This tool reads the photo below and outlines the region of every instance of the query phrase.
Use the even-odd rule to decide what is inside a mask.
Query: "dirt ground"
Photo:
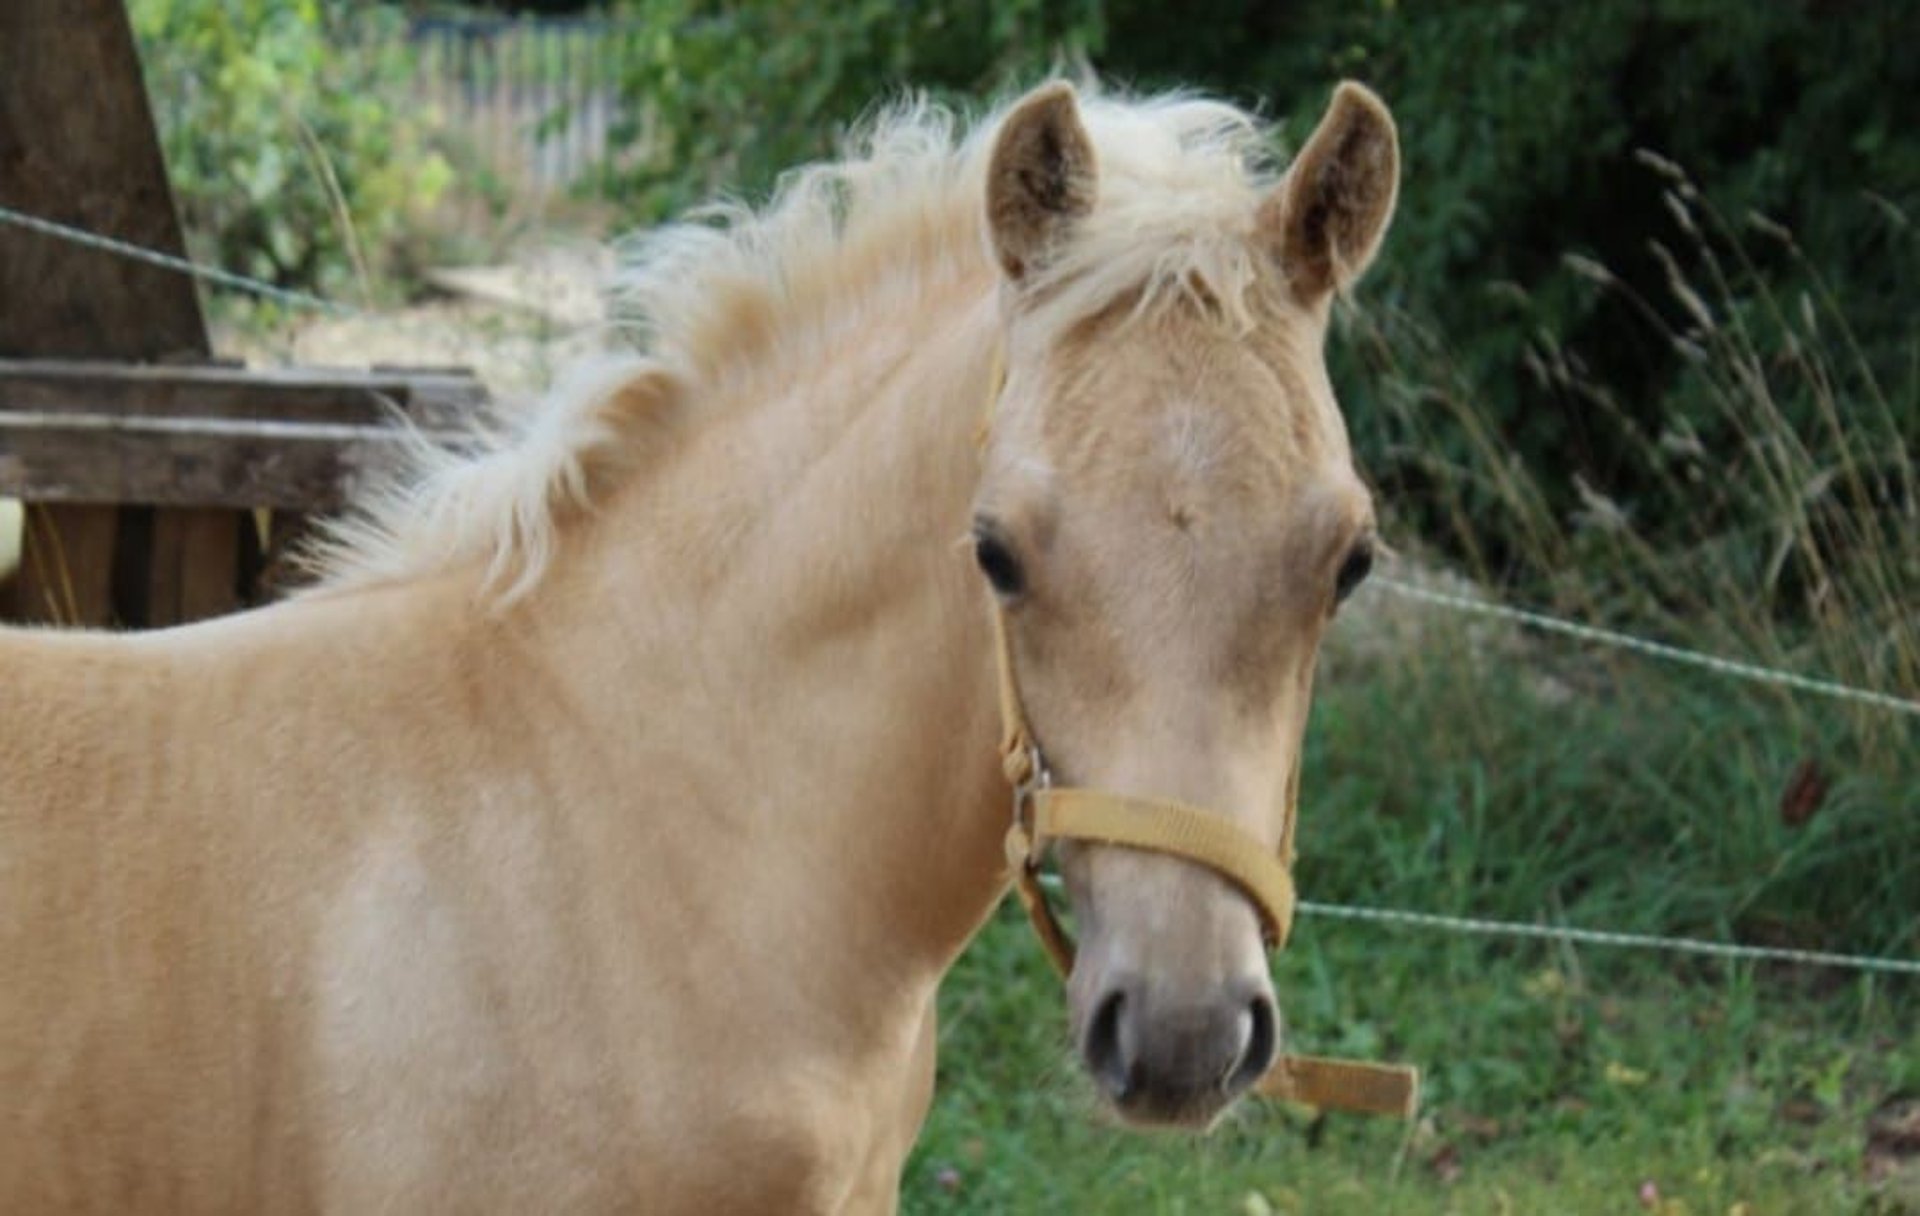
[[[220,356],[242,358],[253,364],[347,367],[469,368],[497,397],[508,398],[538,391],[571,350],[596,343],[605,332],[604,294],[613,274],[613,258],[602,246],[551,240],[529,248],[503,265],[437,269],[426,274],[435,295],[416,304],[350,316],[300,315],[271,330],[216,324],[213,344]]]

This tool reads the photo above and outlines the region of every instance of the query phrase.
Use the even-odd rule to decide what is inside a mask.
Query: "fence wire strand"
[[[56,222],[0,204],[0,220],[35,232],[173,271],[210,283],[301,308],[325,312],[339,316],[362,316],[365,311],[302,291],[280,287],[261,280]]]
[[[1701,939],[1440,914],[1375,906],[1317,902],[1302,899],[1296,902],[1296,911],[1303,916],[1437,931],[1461,935],[1547,941],[1710,957],[1736,961],[1789,963],[1882,974],[1920,975],[1920,960],[1781,947],[1756,946]],[[1042,874],[1041,883],[1051,891],[1060,891],[1064,885],[1058,874]]]
[[[1554,941],[1605,947],[1637,949],[1746,961],[1791,963],[1887,974],[1920,975],[1920,960],[1748,945],[1707,940],[1465,917],[1360,905],[1334,904],[1300,900],[1299,912],[1328,919],[1426,929],[1457,934]],[[1705,653],[1527,610],[1429,589],[1382,576],[1373,581],[1385,591],[1413,601],[1531,627],[1587,643],[1608,646],[1737,678],[1873,706],[1899,713],[1920,716],[1920,701]],[[344,316],[365,316],[365,310],[24,213],[0,204],[0,221],[194,277],[199,280],[294,306]]]
[[[1323,918],[1428,929],[1458,934],[1555,941],[1595,946],[1648,950],[1746,961],[1791,963],[1889,974],[1920,975],[1920,960],[1774,947],[1755,946],[1707,940],[1445,915],[1371,906],[1335,904],[1301,900],[1296,905],[1300,913]]]
[[[1620,649],[1656,659],[1703,669],[1725,676],[1863,704],[1906,715],[1920,716],[1920,701],[1824,679],[1714,655],[1532,611],[1425,588],[1384,576],[1374,580],[1382,590],[1409,600],[1535,628],[1588,643]]]

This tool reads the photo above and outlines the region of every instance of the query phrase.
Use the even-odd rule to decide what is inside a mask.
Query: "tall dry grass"
[[[1910,344],[1914,354],[1889,382],[1857,342],[1847,308],[1783,226],[1754,213],[1735,223],[1716,209],[1675,164],[1642,154],[1666,181],[1663,200],[1691,248],[1650,250],[1666,272],[1661,292],[1648,299],[1601,263],[1573,254],[1564,259],[1569,272],[1625,302],[1683,365],[1669,398],[1688,407],[1651,425],[1550,333],[1535,334],[1524,367],[1540,386],[1581,405],[1586,425],[1632,456],[1631,494],[1620,494],[1572,470],[1521,461],[1434,329],[1395,309],[1346,310],[1345,326],[1364,354],[1387,417],[1390,462],[1418,467],[1434,498],[1420,505],[1430,549],[1444,550],[1471,577],[1556,612],[1912,698],[1920,698],[1920,479],[1913,448],[1920,417],[1920,328]],[[1858,731],[1885,746],[1912,740],[1910,725],[1865,707],[1852,711]],[[1795,714],[1817,711],[1782,699]]]
[[[0,581],[9,578],[18,566],[21,544],[22,512],[20,504],[15,500],[0,498]]]

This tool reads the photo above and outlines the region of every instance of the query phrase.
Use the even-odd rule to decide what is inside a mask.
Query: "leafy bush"
[[[875,101],[912,87],[952,100],[974,99],[1009,80],[1035,77],[1057,55],[1090,48],[1099,38],[1099,0],[957,0],[908,5],[877,0],[810,6],[767,0],[632,0],[621,9],[646,31],[635,48],[623,86],[630,117],[613,139],[621,146],[603,185],[636,219],[653,220],[708,198],[717,188],[750,195],[764,191],[782,170],[828,154],[837,133]]]
[[[190,243],[198,254],[224,266],[281,284],[336,292],[354,283],[363,297],[395,265],[416,225],[450,182],[450,165],[430,146],[428,126],[409,95],[404,20],[396,11],[374,6],[324,6],[317,0],[129,0],[166,158]]]

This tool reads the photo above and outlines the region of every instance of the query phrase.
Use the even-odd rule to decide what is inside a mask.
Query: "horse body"
[[[9,1210],[831,1210],[886,1207],[932,1088],[933,998],[939,977],[999,893],[999,794],[991,761],[991,672],[972,586],[949,550],[967,495],[972,417],[955,400],[954,355],[938,347],[918,373],[889,351],[886,374],[917,389],[910,417],[876,412],[859,444],[765,436],[750,410],[722,422],[630,496],[673,499],[760,452],[786,469],[737,501],[712,498],[670,530],[647,504],[610,504],[602,530],[559,558],[536,592],[498,615],[474,611],[476,572],[298,601],[242,617],[148,636],[1,633],[0,970],[0,1189]],[[877,478],[904,492],[881,520],[855,520]],[[857,554],[821,553],[818,536],[859,535]],[[692,534],[708,549],[699,563],[679,549]]]
[[[867,158],[797,182],[766,216],[671,233],[652,293],[678,300],[650,357],[573,390],[508,448],[439,465],[341,533],[330,576],[303,598],[236,618],[139,637],[0,630],[0,1208],[9,1211],[887,1211],[932,1091],[937,983],[1004,890],[1008,797],[995,752],[998,688],[988,615],[964,540],[982,511],[1047,579],[1001,594],[1030,712],[1053,757],[1116,787],[1222,807],[1272,842],[1290,805],[1311,660],[1342,556],[1368,521],[1318,356],[1327,292],[1370,258],[1383,207],[1342,247],[1348,191],[1393,161],[1385,111],[1353,96],[1316,144],[1334,164],[1286,199],[1296,219],[1249,218],[1265,184],[1243,178],[1236,151],[1254,128],[1224,106],[1180,101],[1102,111],[1115,188],[1115,272],[1045,280],[1089,167],[1070,95],[1055,88],[957,148],[937,118],[910,111]],[[1084,847],[1067,859],[1087,945],[1073,975],[1074,1031],[1123,1114],[1156,1121],[1210,1120],[1274,1050],[1271,1001],[1254,913],[1214,875],[1179,861]],[[1249,248],[1271,223],[1326,262],[1297,300]],[[1003,361],[1008,373],[991,446],[976,445]],[[1174,215],[1157,238],[1146,202]]]

